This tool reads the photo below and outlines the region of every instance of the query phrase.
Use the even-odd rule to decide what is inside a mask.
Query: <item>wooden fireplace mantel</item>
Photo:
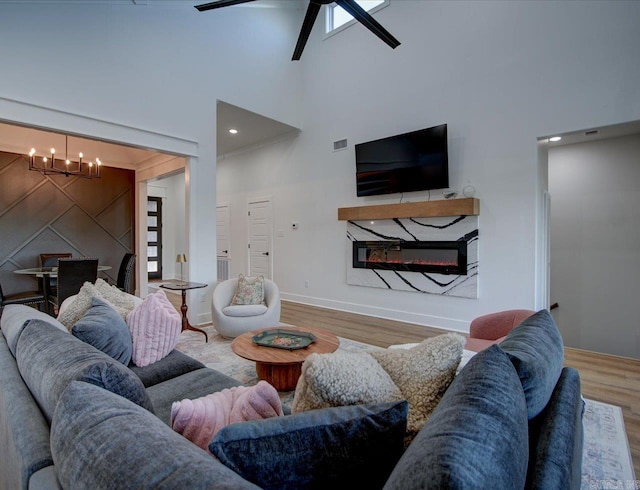
[[[479,215],[480,204],[478,199],[474,198],[462,198],[460,199],[439,200],[433,201],[389,204],[341,208],[338,209],[338,220],[346,220],[350,221],[380,219],[410,218],[448,216],[471,215]]]

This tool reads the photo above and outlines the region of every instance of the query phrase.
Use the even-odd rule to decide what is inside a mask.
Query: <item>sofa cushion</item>
[[[153,410],[151,402],[140,379],[127,368],[104,353],[68,334],[40,320],[32,320],[25,328],[17,344],[16,357],[19,370],[24,380],[49,422],[59,398],[66,387],[72,380],[82,380],[118,394],[149,410]]]
[[[127,323],[131,332],[133,345],[132,360],[135,365],[142,367],[152,364],[167,356],[174,348],[177,343],[182,327],[182,320],[181,316],[166,296],[165,291],[161,289],[146,296],[143,302],[127,315]]]
[[[7,342],[9,349],[15,358],[16,352],[16,346],[21,333],[29,321],[37,319],[48,323],[66,333],[66,327],[54,318],[47,314],[25,305],[6,305],[3,310],[0,321],[2,332]]]
[[[61,396],[52,421],[51,438],[51,449],[60,484],[63,488],[108,489],[156,489],[161,488],[234,489],[257,488],[172,430],[150,413],[124,399],[97,387],[81,382],[72,382]]]
[[[131,362],[128,367],[140,378],[146,388],[189,372],[204,368],[204,364],[179,351],[174,349],[165,357],[161,360],[147,366],[141,367],[136,366]]]
[[[49,442],[49,425],[25,384],[20,374],[14,357],[10,351],[4,337],[0,334],[0,489],[25,489],[29,487],[32,476],[40,470],[53,465]]]
[[[170,425],[171,408],[174,401],[190,398],[197,398],[228,388],[241,385],[238,381],[213,369],[207,368],[197,369],[154,385],[147,388],[147,393],[150,398],[153,405],[156,416],[166,424]]]
[[[257,304],[255,305],[231,305],[226,307],[222,309],[223,314],[227,316],[234,317],[248,317],[262,315],[267,312],[268,309],[266,305],[262,304]]]
[[[255,277],[246,277],[242,274],[239,274],[235,293],[231,301],[231,305],[259,305],[264,304],[265,292],[265,283],[264,276],[260,275]]]
[[[455,376],[462,355],[465,339],[462,335],[451,333],[436,336],[425,340],[415,347],[408,349],[391,349],[372,351],[371,354],[390,376],[401,392],[403,396],[409,403],[409,412],[407,430],[409,436],[417,434],[427,420]]]
[[[402,489],[480,488],[523,489],[527,475],[528,439],[526,402],[518,376],[508,357],[498,346],[494,345],[474,356],[454,380],[427,422],[397,464],[385,486],[385,490]]]
[[[345,488],[381,488],[402,453],[408,406],[405,401],[371,405],[362,405],[313,410],[298,414],[230,425],[219,431],[209,446],[211,451],[220,461],[240,475],[264,489],[288,490]]]
[[[580,378],[577,370],[567,367],[562,370],[560,378],[545,409],[529,423],[530,443],[530,457],[526,488],[536,489],[555,488],[580,488],[584,431],[583,422],[584,402],[581,397]]]
[[[128,326],[119,314],[106,302],[98,297],[94,297],[90,307],[82,318],[75,323],[71,330],[72,335],[89,344],[125,365],[130,362],[132,353],[132,341]]]
[[[526,396],[528,416],[530,420],[536,416],[544,409],[559,378],[564,363],[564,351],[562,337],[550,313],[546,310],[542,310],[528,318],[510,332],[500,346],[509,356],[520,378]]]
[[[310,354],[302,365],[302,372],[297,384],[291,410],[295,413],[313,409],[390,401],[397,401],[405,399],[391,378],[375,359],[367,352],[354,353],[338,351],[330,354]]]
[[[173,403],[171,410],[171,428],[203,449],[208,450],[208,445],[219,430],[232,423],[275,417],[283,415],[282,403],[275,388],[265,381],[259,381],[258,384],[250,387],[244,386],[231,387],[205,396],[193,399],[184,399]]]

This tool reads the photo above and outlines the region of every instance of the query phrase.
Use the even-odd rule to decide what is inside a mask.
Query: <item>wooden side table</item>
[[[187,315],[188,307],[186,301],[186,294],[187,290],[202,288],[206,287],[206,284],[194,282],[186,282],[184,283],[171,283],[161,284],[159,287],[170,290],[180,290],[182,297],[181,314],[182,312],[182,331],[186,330],[190,330],[202,333],[205,337],[205,341],[208,342],[208,335],[204,330],[194,327],[189,323]]]
[[[339,339],[333,334],[327,331],[304,327],[272,327],[270,328],[257,330],[245,333],[235,338],[231,345],[233,352],[241,357],[256,362],[256,371],[260,379],[268,382],[279,391],[289,391],[294,390],[301,373],[302,362],[312,353],[332,353],[339,347]],[[253,342],[252,337],[262,332],[275,328],[282,330],[290,330],[313,333],[317,339],[305,349],[289,350],[258,345]]]

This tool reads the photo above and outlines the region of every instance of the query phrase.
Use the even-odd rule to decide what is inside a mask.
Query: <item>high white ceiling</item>
[[[83,152],[85,161],[95,160],[96,157],[100,158],[106,166],[132,169],[145,163],[160,163],[176,157],[169,155],[165,155],[147,150],[85,138],[73,136],[68,136],[68,140],[64,139],[66,135],[43,130],[18,126],[6,123],[0,123],[0,150],[15,153],[27,154],[31,148],[36,149],[36,155],[43,156],[50,154],[50,148],[55,148],[57,157],[64,158],[67,152],[70,160],[76,160],[79,152]]]
[[[105,4],[118,5],[151,6],[155,7],[168,6],[193,6],[208,3],[213,0],[114,0],[0,0],[0,4],[66,4]],[[237,5],[235,7],[266,8],[299,8],[301,4],[307,4],[306,0],[259,0]]]
[[[87,162],[99,157],[106,166],[133,169],[145,165],[153,166],[171,160],[173,156],[138,148],[70,135],[65,141],[65,135],[49,131],[18,126],[0,122],[0,151],[27,154],[34,147],[40,156],[48,155],[51,147],[56,148],[56,155],[64,158],[66,151],[65,147],[68,143],[68,157],[73,160],[82,151]],[[285,134],[298,131],[297,128],[227,103],[219,101],[217,105],[217,153],[218,157],[256,146],[279,138]],[[231,128],[238,129],[238,134],[228,133]]]
[[[242,149],[253,147],[265,142],[277,139],[285,134],[298,131],[296,128],[272,119],[218,100],[217,107],[217,152],[218,156],[226,155]],[[229,129],[235,129],[239,132],[235,134],[229,133]]]
[[[541,142],[546,143],[551,147],[561,146],[605,139],[614,138],[636,134],[640,134],[640,121],[633,121],[619,124],[595,128],[591,128],[554,135],[549,135],[544,138],[540,138]],[[551,136],[560,136],[562,139],[556,142],[545,141]]]

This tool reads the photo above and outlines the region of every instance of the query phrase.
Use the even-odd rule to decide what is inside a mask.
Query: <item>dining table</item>
[[[32,268],[19,269],[12,271],[17,274],[32,275],[41,278],[46,276],[54,278],[57,277],[58,267],[36,267]],[[98,272],[106,271],[112,269],[112,266],[98,265]]]
[[[53,267],[39,267],[19,269],[13,271],[14,273],[24,275],[30,275],[36,278],[57,278],[58,267]],[[48,281],[43,281],[44,283],[43,293],[45,300],[45,305],[49,305],[49,288],[47,287]],[[98,265],[97,272],[109,271],[113,266],[102,265]]]

